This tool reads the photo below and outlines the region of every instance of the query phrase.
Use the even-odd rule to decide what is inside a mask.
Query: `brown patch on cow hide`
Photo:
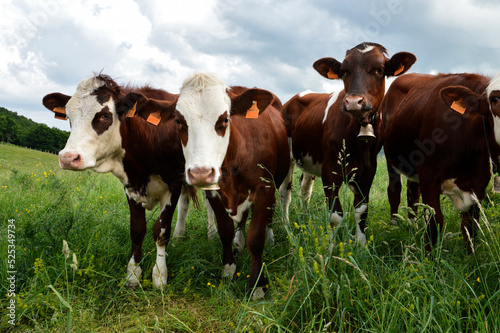
[[[228,112],[227,111],[219,117],[214,127],[218,135],[222,137],[224,136],[230,120]]]
[[[108,106],[105,106],[101,111],[97,113],[92,121],[92,127],[97,134],[100,135],[103,133],[112,125],[113,121],[113,116],[111,112],[109,110]]]

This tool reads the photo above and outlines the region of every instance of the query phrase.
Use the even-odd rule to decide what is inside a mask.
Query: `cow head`
[[[273,95],[267,91],[258,89],[249,89],[242,92],[229,89],[222,80],[211,74],[197,73],[185,80],[181,89],[175,112],[175,118],[178,125],[183,151],[186,162],[186,181],[190,184],[200,187],[209,187],[219,181],[221,174],[221,167],[226,156],[230,140],[230,128],[231,116],[238,115],[245,115],[251,107],[258,108],[257,112],[263,112],[273,99]]]
[[[342,102],[342,110],[349,113],[364,126],[370,123],[373,117],[377,112],[385,93],[385,77],[402,75],[413,65],[417,58],[412,54],[407,52],[402,52],[395,54],[390,60],[386,57],[387,51],[383,46],[373,43],[363,43],[345,52],[347,53],[342,63],[333,58],[323,58],[316,61],[313,66],[321,75],[329,79],[343,79],[344,85],[345,95]]]
[[[59,161],[62,169],[79,170],[92,169],[99,172],[108,172],[106,165],[111,158],[121,158],[123,154],[119,129],[120,124],[119,117],[115,108],[115,104],[120,92],[119,86],[108,76],[100,74],[84,80],[80,82],[74,95],[70,96],[59,93],[48,94],[43,99],[44,106],[55,113],[57,118],[68,118],[71,126],[71,133],[65,147],[59,154]]]
[[[478,114],[489,119],[493,129],[495,141],[500,145],[500,74],[493,78],[490,82],[483,94],[478,94],[466,87],[462,86],[452,86],[444,88],[440,91],[441,98],[449,108],[462,114]]]

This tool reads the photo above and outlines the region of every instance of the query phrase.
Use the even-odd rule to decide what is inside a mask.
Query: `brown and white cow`
[[[177,122],[186,163],[185,176],[187,183],[202,188],[213,188],[205,193],[214,211],[223,248],[223,276],[232,278],[236,270],[231,243],[235,233],[233,221],[239,222],[245,220],[249,210],[252,214],[246,239],[252,260],[250,279],[249,283],[251,288],[257,287],[252,297],[257,298],[263,297],[266,280],[261,274],[263,250],[266,236],[266,227],[272,220],[275,202],[275,190],[282,182],[288,171],[290,158],[285,126],[282,117],[280,100],[268,91],[256,88],[228,87],[223,81],[213,74],[197,73],[185,80],[181,89],[175,112],[169,114],[169,109],[163,109],[161,116],[163,120],[173,116]]]
[[[400,202],[401,174],[419,185],[423,202],[434,209],[435,215],[429,220],[427,234],[431,243],[426,246],[429,250],[436,242],[443,223],[443,217],[440,205],[440,194],[446,195],[461,213],[462,221],[461,227],[464,239],[470,247],[475,232],[474,222],[479,216],[478,201],[484,198],[486,189],[491,177],[490,157],[495,164],[499,164],[500,132],[500,78],[493,80],[477,74],[441,74],[437,75],[409,74],[395,80],[388,91],[381,107],[381,123],[379,135],[383,141],[389,175],[388,195],[392,214],[396,213]],[[410,207],[418,197],[414,192],[413,201],[408,202]]]
[[[355,216],[357,223],[357,240],[363,243],[367,241],[364,234],[365,222],[368,210],[369,192],[376,171],[377,163],[376,157],[380,147],[374,139],[368,140],[357,136],[361,130],[365,131],[372,126],[376,132],[376,116],[385,93],[385,77],[404,74],[417,59],[413,54],[405,52],[396,53],[391,59],[386,58],[387,51],[383,46],[373,43],[363,43],[345,52],[346,56],[342,63],[332,58],[319,59],[313,66],[322,76],[331,79],[343,79],[344,89],[331,94],[303,93],[294,96],[284,106],[283,111],[292,153],[293,160],[306,174],[304,179],[311,179],[310,175],[321,176],[331,215],[332,226],[339,224],[343,218],[342,208],[338,198],[338,191],[345,181],[354,193]],[[289,174],[281,190],[282,196],[286,198],[290,197],[289,193],[293,168],[293,163]],[[301,193],[310,193],[310,189],[301,189]],[[306,186],[313,186],[311,182]]]
[[[183,184],[184,158],[176,125],[173,120],[158,126],[149,123],[143,113],[135,112],[134,105],[124,102],[124,97],[131,91],[139,92],[162,103],[174,104],[178,97],[165,91],[144,86],[136,88],[128,86],[121,87],[107,75],[98,74],[80,82],[73,96],[56,93],[46,95],[43,99],[44,106],[56,113],[56,117],[69,119],[71,126],[71,133],[65,147],[59,154],[60,167],[69,170],[83,170],[90,169],[100,173],[112,172],[124,184],[130,211],[130,235],[132,243],[132,249],[127,271],[127,286],[137,286],[141,274],[142,244],[146,231],[145,209],[152,209],[159,203],[160,214],[154,228],[153,235],[157,248],[156,264],[153,270],[153,281],[155,286],[159,288],[167,283],[167,269],[165,261],[166,247],[170,237],[172,217],[180,196],[177,226],[173,237],[183,235],[189,200],[188,190]]]

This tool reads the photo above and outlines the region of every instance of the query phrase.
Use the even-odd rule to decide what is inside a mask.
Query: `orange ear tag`
[[[401,63],[400,66],[398,69],[398,70],[395,71],[394,76],[396,76],[401,73],[404,69],[405,68]]]
[[[253,119],[258,118],[259,114],[259,109],[258,109],[256,101],[253,101],[253,103],[251,107],[247,110],[246,117],[247,118]]]
[[[132,108],[131,107],[127,113],[126,117],[133,117],[135,115],[136,111],[137,102],[136,101]]]
[[[339,79],[338,75],[332,71],[332,69],[330,68],[327,74],[327,77],[330,79]]]
[[[65,108],[63,107],[56,107],[53,109],[53,113],[54,112],[58,114],[66,114]]]
[[[457,101],[454,101],[450,107],[452,109],[457,112],[461,114],[465,114],[464,113],[466,109],[463,105],[461,100]]]
[[[66,112],[64,107],[55,107],[53,110],[53,111],[55,114],[54,118],[61,120],[67,120]]]
[[[147,122],[148,122],[156,126],[158,125],[161,119],[161,117],[159,112],[155,112],[155,113],[150,114],[148,118],[147,117]]]

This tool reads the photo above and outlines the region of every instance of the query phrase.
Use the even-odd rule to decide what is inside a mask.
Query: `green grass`
[[[130,251],[128,208],[121,184],[115,177],[91,172],[70,172],[59,169],[56,156],[7,145],[0,146],[0,256],[0,331],[31,332],[228,332],[500,332],[500,260],[499,199],[490,193],[483,203],[484,218],[480,222],[481,230],[476,240],[475,255],[467,254],[460,232],[460,216],[447,199],[442,200],[445,222],[443,237],[431,254],[423,250],[425,226],[421,208],[417,228],[403,218],[399,226],[390,226],[386,189],[387,176],[383,159],[379,160],[379,169],[372,190],[367,230],[368,246],[353,243],[355,227],[351,192],[343,187],[340,194],[347,216],[343,225],[330,232],[321,184],[317,179],[309,208],[302,208],[298,198],[298,187],[294,188],[289,225],[283,223],[280,205],[275,211],[275,244],[264,249],[265,272],[269,279],[269,288],[264,301],[249,301],[248,279],[250,258],[247,250],[237,256],[237,275],[233,281],[221,280],[221,248],[219,239],[207,240],[206,211],[190,209],[185,238],[172,240],[167,247],[168,286],[162,291],[156,290],[151,284],[151,273],[155,259],[155,247],[152,240],[152,229],[158,210],[148,212],[148,230],[143,247],[144,251],[142,285],[134,290],[122,286]],[[8,323],[7,271],[8,229],[9,218],[15,220],[16,276],[16,327]],[[70,254],[67,260],[62,251],[64,239],[69,243]],[[77,260],[77,269],[73,270],[73,252]]]

